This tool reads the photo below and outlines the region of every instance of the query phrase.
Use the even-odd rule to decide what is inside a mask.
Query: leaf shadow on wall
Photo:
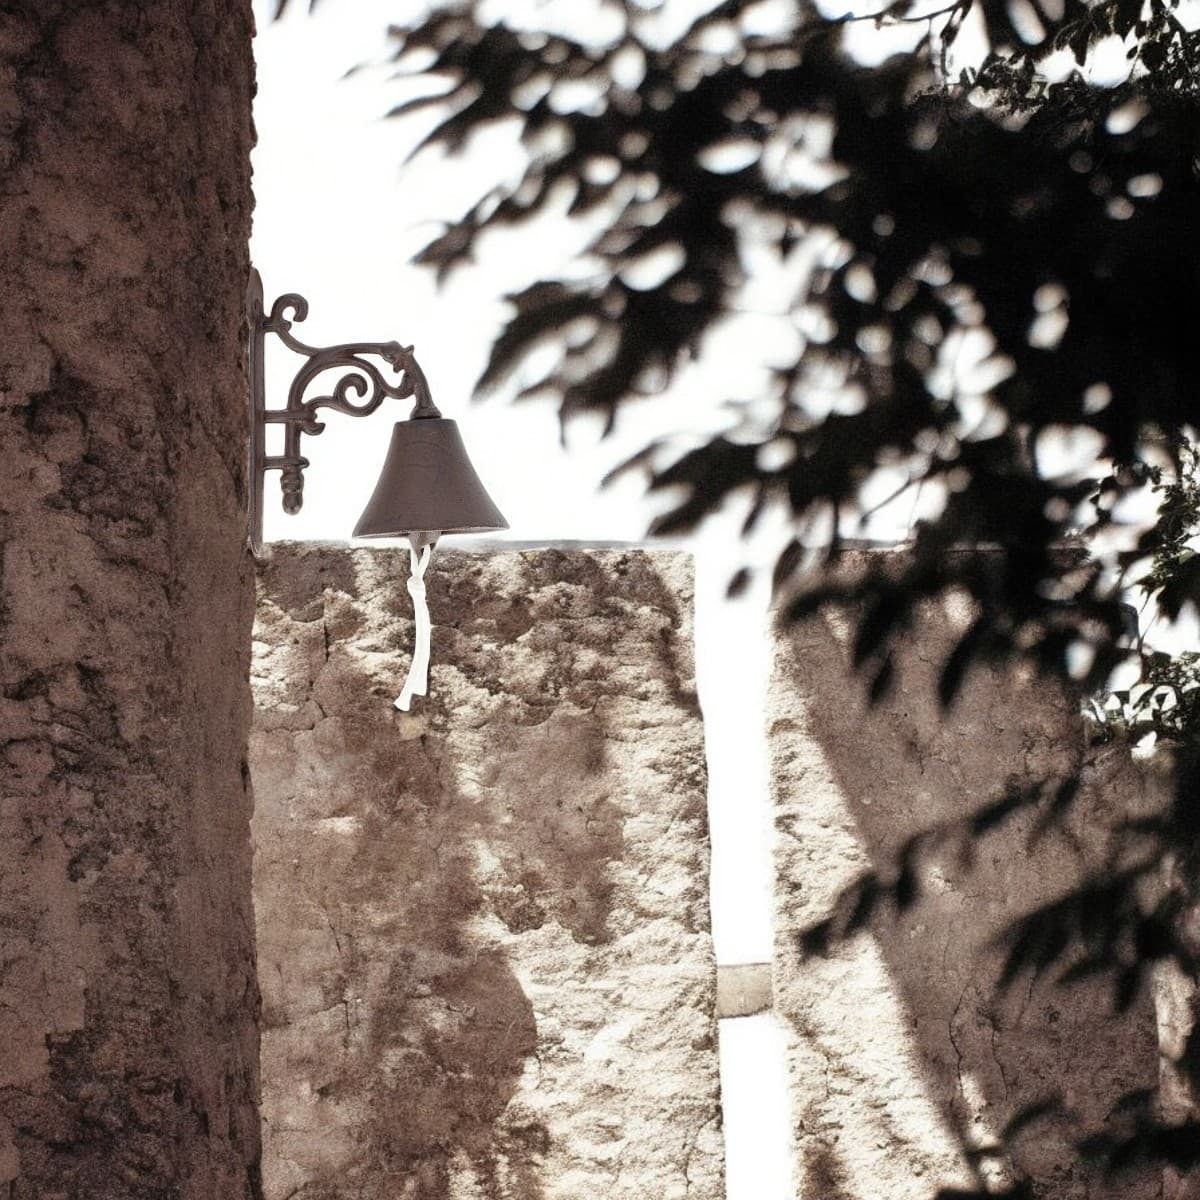
[[[426,702],[427,732],[405,739],[379,678],[360,665],[378,645],[346,580],[344,590],[325,578],[325,600],[318,612],[310,601],[294,610],[305,636],[326,646],[310,690],[323,713],[287,771],[306,777],[304,796],[319,798],[315,827],[337,829],[337,838],[308,836],[286,827],[294,800],[281,804],[279,829],[262,835],[286,838],[299,892],[279,901],[296,909],[266,914],[269,921],[307,920],[325,926],[326,968],[319,976],[323,1004],[342,1015],[337,1030],[286,1063],[288,1073],[310,1079],[342,1142],[326,1160],[309,1167],[295,1200],[447,1200],[465,1191],[495,1200],[541,1200],[541,1166],[552,1135],[519,1093],[526,1071],[539,1071],[537,1017],[507,954],[511,940],[554,922],[585,946],[607,942],[611,897],[606,865],[623,852],[622,814],[607,797],[603,778],[606,734],[597,712],[539,713],[527,726],[498,719],[467,736],[435,694]],[[274,1061],[268,1045],[273,1014],[267,1014],[263,1066]]]
[[[937,709],[937,668],[953,643],[954,628],[946,614],[930,607],[900,665],[896,686],[875,708],[865,705],[862,681],[851,674],[845,625],[819,616],[792,631],[787,684],[800,702],[773,732],[778,756],[783,739],[817,748],[821,766],[791,767],[791,817],[780,834],[809,857],[824,856],[835,886],[818,883],[806,868],[782,879],[795,938],[781,1005],[796,1037],[854,1099],[854,1135],[835,1137],[837,1109],[811,1089],[797,1135],[805,1197],[856,1198],[853,1155],[904,1164],[901,1200],[932,1197],[955,1180],[986,1194],[1034,1195],[1041,1200],[1148,1200],[1159,1195],[1155,1171],[1111,1180],[1079,1160],[1073,1140],[1107,1120],[1121,1096],[1155,1085],[1158,1067],[1153,1005],[1144,992],[1126,1013],[1114,1016],[1111,978],[1095,977],[1067,985],[1023,973],[998,990],[1006,959],[1004,936],[1015,919],[1065,892],[1082,874],[1103,868],[1130,780],[1091,780],[1066,823],[1037,833],[1045,808],[1023,800],[1046,795],[1079,772],[1082,740],[1074,701],[1039,681],[983,671],[970,678],[948,714]],[[983,1153],[1013,1119],[1055,1096],[1065,1115],[1044,1115],[1015,1137],[1007,1156]],[[990,805],[997,805],[995,825],[966,840],[924,835],[953,826]],[[940,1116],[948,1148],[918,1119],[921,1102]],[[911,888],[906,907],[894,901]],[[871,956],[884,968],[881,983]]]

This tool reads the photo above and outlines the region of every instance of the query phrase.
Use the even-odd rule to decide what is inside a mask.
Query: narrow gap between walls
[[[724,595],[733,569],[728,555],[700,547],[696,554],[695,655],[707,761],[711,864],[710,897],[714,945],[718,968],[718,1028],[727,1200],[794,1200],[786,1028],[771,1009],[770,987],[774,904],[773,819],[769,777],[766,704],[771,662],[769,591],[765,578],[735,602]]]

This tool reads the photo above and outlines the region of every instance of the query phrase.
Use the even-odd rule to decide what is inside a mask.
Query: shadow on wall
[[[947,716],[937,708],[937,673],[954,641],[956,624],[944,609],[930,606],[891,695],[872,710],[862,701],[863,683],[849,674],[850,624],[831,613],[781,635],[772,708],[780,851],[780,921],[779,1008],[794,1030],[797,1147],[803,1200],[918,1200],[945,1186],[1000,1186],[1025,1178],[1045,1200],[1146,1200],[1159,1195],[1156,1175],[1109,1181],[1081,1165],[1070,1143],[1104,1122],[1121,1095],[1157,1082],[1157,1044],[1152,1000],[1143,994],[1126,1014],[1114,1018],[1111,982],[1093,979],[1067,987],[1022,975],[1004,992],[995,990],[1006,953],[998,941],[1014,919],[1061,894],[1086,871],[1105,863],[1116,804],[1142,789],[1132,774],[1113,780],[1114,762],[1084,765],[1084,793],[1068,825],[1034,839],[1034,815],[1017,815],[977,841],[972,862],[949,843],[918,858],[919,901],[899,915],[888,904],[865,933],[823,958],[804,958],[796,934],[827,915],[839,892],[864,870],[894,880],[901,850],[920,831],[964,816],[1003,796],[1006,786],[1060,780],[1079,768],[1083,742],[1074,702],[1042,681],[996,672],[974,675]],[[1042,1120],[1029,1127],[1008,1162],[981,1153],[1020,1109],[1056,1094],[1078,1121]]]
[[[455,774],[444,744],[431,736],[396,742],[391,714],[373,697],[370,676],[341,667],[342,682],[369,702],[350,717],[354,729],[340,729],[341,771],[354,759],[360,766],[354,789],[355,832],[347,838],[345,865],[313,864],[325,881],[312,896],[345,939],[332,985],[346,1007],[345,1054],[326,1060],[325,1100],[353,1097],[362,1116],[354,1131],[357,1162],[340,1164],[323,1183],[300,1193],[301,1197],[403,1196],[421,1200],[449,1200],[455,1177],[469,1177],[484,1195],[543,1195],[529,1165],[546,1133],[540,1125],[500,1125],[537,1040],[533,1009],[502,950],[487,945],[470,927],[486,906],[474,846],[481,831],[473,809],[449,783]],[[516,1178],[504,1177],[508,1162],[515,1163]]]
[[[469,695],[443,676],[417,714],[399,717],[390,706],[399,645],[411,625],[393,580],[385,596],[364,587],[344,558],[289,560],[287,578],[267,576],[259,624],[268,629],[254,748],[259,942],[263,991],[267,1200],[445,1200],[464,1194],[496,1200],[542,1200],[539,1162],[550,1142],[547,1127],[519,1095],[522,1078],[539,1070],[535,1011],[505,949],[514,938],[563,937],[592,946],[610,939],[608,865],[623,854],[622,814],[607,798],[603,777],[607,734],[601,710],[581,711],[575,702],[531,714],[518,698],[476,687]],[[435,662],[460,662],[447,637],[477,637],[462,626],[486,620],[487,599],[438,597],[435,611],[455,614],[455,631],[434,627]],[[262,699],[276,679],[302,688],[276,711],[294,714],[272,729],[274,707]]]

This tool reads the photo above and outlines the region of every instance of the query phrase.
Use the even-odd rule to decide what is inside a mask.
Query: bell
[[[439,417],[420,417],[396,423],[377,485],[354,530],[353,537],[394,537],[425,533],[470,533],[509,528],[507,523],[487,493],[471,465],[455,420]]]

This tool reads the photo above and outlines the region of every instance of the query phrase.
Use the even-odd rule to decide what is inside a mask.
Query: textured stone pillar
[[[250,194],[252,23],[249,0],[18,0],[0,5],[0,1193],[10,1200],[240,1200],[258,1195],[257,1040],[246,750],[253,569],[245,549],[246,378],[242,367]]]
[[[1158,1071],[1153,1001],[1144,993],[1125,1016],[1113,1017],[1109,981],[1056,987],[1053,973],[1036,982],[1024,974],[1001,996],[993,991],[1006,951],[997,941],[1014,919],[1063,893],[1111,849],[1110,824],[1149,802],[1127,760],[1100,752],[1088,766],[1075,702],[1045,682],[1014,672],[985,671],[972,675],[949,714],[938,711],[935,681],[965,614],[930,604],[915,628],[893,693],[875,709],[865,707],[862,681],[849,674],[852,622],[832,612],[779,636],[769,704],[769,735],[777,830],[778,901],[775,994],[777,1009],[789,1028],[799,1200],[928,1200],[942,1187],[1028,1177],[1045,1200],[1148,1200],[1159,1195],[1156,1175],[1105,1183],[1080,1165],[1069,1141],[1103,1123],[1121,1094],[1154,1085]],[[1005,787],[1061,778],[1083,764],[1085,788],[1067,825],[1031,841],[1034,815],[1015,816],[976,842],[973,860],[964,858],[958,837],[931,844],[913,857],[923,899],[899,915],[886,903],[868,930],[824,958],[802,955],[797,934],[827,915],[842,889],[869,869],[892,881],[901,850],[920,831],[953,823],[1003,795]],[[1079,1123],[1038,1122],[1020,1139],[1012,1162],[977,1157],[1020,1109],[1057,1092]]]
[[[264,1182],[269,1200],[576,1200],[584,1196],[719,1200],[723,1195],[715,1043],[714,972],[708,924],[704,756],[691,651],[692,567],[684,555],[638,551],[454,551],[448,538],[426,575],[433,626],[431,694],[406,715],[393,710],[413,647],[406,550],[279,545],[261,572],[254,679],[255,887],[264,1007]]]

